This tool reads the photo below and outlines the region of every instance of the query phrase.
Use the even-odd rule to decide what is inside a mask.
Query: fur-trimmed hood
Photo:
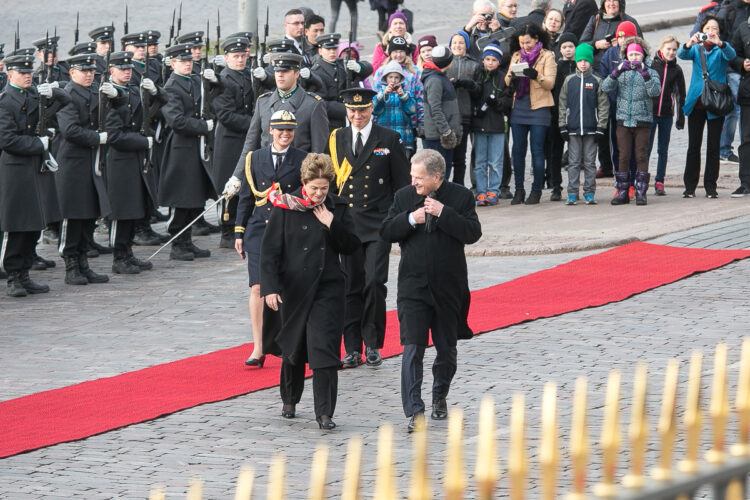
[[[650,49],[648,43],[642,38],[637,36],[635,37],[628,37],[624,39],[624,43],[620,47],[620,55],[622,60],[628,59],[626,54],[627,46],[631,43],[636,43],[640,45],[643,49],[644,53],[644,60],[650,59]]]

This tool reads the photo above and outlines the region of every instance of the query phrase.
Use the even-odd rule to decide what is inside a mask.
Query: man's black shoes
[[[416,413],[410,417],[407,425],[407,429],[408,433],[412,433],[416,430],[418,423],[419,419],[423,420],[424,416],[424,414],[420,412]]]
[[[345,368],[355,368],[363,363],[360,352],[354,351],[346,354],[342,361],[342,366]]]
[[[431,418],[435,420],[442,420],[446,419],[448,415],[447,402],[445,398],[440,398],[438,399],[434,399],[432,403],[432,409]]]
[[[367,347],[365,352],[366,356],[366,362],[368,366],[378,366],[382,364],[382,358],[378,349],[374,348]]]

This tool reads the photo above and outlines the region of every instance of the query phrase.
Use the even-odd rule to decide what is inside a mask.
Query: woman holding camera
[[[643,37],[642,32],[636,20],[625,13],[625,0],[602,0],[599,12],[590,18],[588,23],[581,36],[580,41],[594,46],[594,72],[599,74],[599,64],[602,56],[606,50],[616,44],[615,32],[619,24],[624,21],[631,21],[636,27],[638,37]]]
[[[708,112],[701,101],[704,84],[701,53],[705,54],[706,66],[710,79],[726,84],[726,72],[729,62],[735,58],[736,53],[729,43],[720,39],[721,21],[713,16],[707,16],[702,20],[701,31],[695,33],[686,44],[680,47],[677,53],[678,58],[692,61],[692,75],[683,110],[688,119],[688,148],[683,179],[685,187],[683,198],[693,198],[699,181],[702,140],[704,127],[707,127],[707,138],[706,161],[704,176],[704,186],[706,198],[717,198],[717,181],[719,173],[719,152],[720,138],[724,118]]]

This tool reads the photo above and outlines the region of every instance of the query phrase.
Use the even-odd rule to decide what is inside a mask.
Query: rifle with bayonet
[[[173,9],[172,21],[170,26],[169,37],[168,41],[166,45],[167,48],[171,47],[173,41],[175,36],[175,21],[176,9]],[[171,69],[167,63],[167,59],[165,56],[162,62],[162,81],[165,85],[170,73],[170,69]]]
[[[37,134],[40,137],[46,136],[51,140],[53,135],[48,129],[47,123],[49,119],[47,115],[49,100],[46,96],[39,95]],[[45,44],[43,52],[44,61],[39,76],[39,83],[51,83],[51,77],[52,65],[48,62],[51,54],[50,49],[51,41],[47,30]],[[43,153],[41,172],[56,172],[58,168],[57,164],[49,152],[49,145],[48,150]]]
[[[172,19],[169,32],[169,36],[168,41],[166,45],[167,48],[171,47],[175,34],[175,23],[176,9],[173,9]]]
[[[105,131],[105,124],[110,105],[109,100],[101,91],[98,91],[98,127],[97,132],[101,133]],[[98,176],[102,176],[106,160],[106,156],[102,145],[98,145],[95,161],[95,174]],[[109,50],[105,57],[105,71],[102,75],[100,81],[100,86],[108,80],[111,50]]]
[[[182,1],[180,4],[179,10],[179,14],[177,22],[177,31],[175,36],[178,38],[181,30],[182,18]]]
[[[77,12],[76,19],[76,25],[74,33],[74,45],[78,44],[79,38],[79,12]]]
[[[20,47],[20,21],[17,21],[17,26],[14,39],[14,51],[18,50]]]
[[[345,80],[346,88],[347,89],[351,88],[352,84],[352,77],[351,72],[348,67],[348,64],[351,58],[353,39],[354,21],[354,17],[350,15],[350,29],[348,35],[348,39],[349,43],[347,53],[345,60],[345,72],[346,76]]]
[[[221,44],[221,26],[220,15],[220,11],[217,7],[217,15],[216,36],[217,38],[215,44],[214,53],[215,51],[215,56],[220,54]]]
[[[204,120],[214,119],[210,106],[212,97],[212,83],[204,77],[204,73],[208,67],[208,54],[210,46],[209,29],[209,21],[207,21],[205,36],[205,49],[203,52],[201,60],[201,118]],[[206,162],[210,161],[211,153],[211,149],[210,142],[205,134],[200,137],[200,151],[202,159]]]
[[[126,35],[129,33],[128,14],[128,6],[126,3],[125,10],[125,15],[123,27],[124,33],[122,34]]]

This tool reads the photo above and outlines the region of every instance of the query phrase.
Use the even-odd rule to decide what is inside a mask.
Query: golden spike
[[[686,458],[678,464],[678,469],[685,474],[695,474],[699,468],[698,456],[700,443],[700,438],[702,422],[701,403],[701,385],[702,353],[699,351],[694,351],[692,355],[689,370],[689,377],[684,416],[684,422],[686,430]]]
[[[517,393],[513,395],[510,423],[510,443],[508,472],[510,479],[510,500],[523,500],[525,492],[525,485],[528,466],[528,462],[525,451],[525,418],[524,393]]]
[[[744,500],[743,491],[743,482],[739,479],[736,478],[731,480],[727,487],[725,499],[728,500]]]
[[[609,375],[607,387],[605,413],[600,442],[602,450],[602,481],[594,486],[594,495],[603,498],[610,498],[616,496],[617,488],[615,481],[615,474],[620,441],[619,426],[620,371],[612,370]]]
[[[644,473],[645,455],[648,432],[648,425],[646,411],[647,385],[647,366],[643,363],[638,363],[636,370],[633,388],[633,396],[631,410],[631,420],[629,426],[629,438],[631,446],[631,468],[630,473],[624,476],[622,482],[627,489],[641,489],[645,483]]]
[[[149,500],[165,500],[166,496],[165,497],[165,492],[163,488],[159,486],[156,486],[151,489],[151,491],[149,495]]]
[[[667,481],[672,479],[672,458],[676,433],[676,405],[679,368],[679,362],[675,358],[669,361],[665,377],[662,399],[661,412],[658,425],[658,430],[661,440],[661,452],[659,460],[659,464],[652,472],[652,477],[658,481]]]
[[[566,497],[567,500],[582,500],[586,499],[585,488],[586,470],[589,451],[589,446],[587,430],[587,379],[584,377],[579,377],[576,381],[574,397],[574,403],[571,432],[570,437],[570,454],[572,462],[572,469],[573,489]]]
[[[324,445],[319,445],[314,452],[310,478],[310,485],[308,495],[308,500],[323,500],[325,497],[326,475],[328,455],[328,447]]]
[[[491,397],[485,396],[482,400],[480,407],[479,418],[479,439],[477,453],[476,475],[478,488],[478,496],[479,500],[490,500],[494,497],[493,493],[497,482],[499,478],[496,447],[496,438],[495,434],[496,428],[495,419],[494,402]]]
[[[273,455],[269,471],[269,478],[267,494],[267,500],[284,500],[285,478],[285,461],[283,456],[279,455]]]
[[[738,425],[739,435],[739,442],[735,443],[731,448],[732,455],[740,457],[745,457],[750,456],[750,338],[746,337],[743,341],[742,346],[741,358],[736,400],[736,406],[739,421]]]
[[[714,360],[714,373],[710,409],[710,413],[712,421],[712,447],[706,454],[705,460],[710,464],[720,464],[724,463],[726,459],[725,444],[725,434],[729,411],[729,406],[727,384],[727,345],[724,343],[719,343],[716,348]]]
[[[542,437],[540,447],[540,456],[542,491],[542,500],[554,500],[556,496],[557,477],[559,460],[557,418],[556,397],[557,394],[555,382],[547,382],[544,388],[542,406]]]
[[[413,435],[413,446],[412,473],[408,496],[408,500],[430,500],[432,497],[432,493],[428,475],[427,452],[427,439],[426,422],[423,414],[415,415],[415,429]]]
[[[341,500],[359,500],[359,484],[360,468],[362,449],[362,440],[358,437],[352,437],[349,441],[346,460]]]
[[[464,474],[462,445],[463,425],[463,412],[460,408],[455,408],[450,411],[448,426],[447,449],[445,476],[445,483],[444,487],[446,500],[461,500],[466,486],[466,478]]]
[[[202,493],[203,481],[199,478],[194,478],[190,480],[187,495],[187,500],[202,500]]]
[[[242,468],[238,477],[235,495],[235,500],[250,500],[252,496],[252,491],[254,480],[254,471],[252,467],[248,465],[242,466]]]
[[[380,500],[396,500],[396,487],[394,483],[392,451],[393,445],[393,427],[389,424],[382,424],[379,430],[379,438],[377,454],[377,473],[374,498]]]

